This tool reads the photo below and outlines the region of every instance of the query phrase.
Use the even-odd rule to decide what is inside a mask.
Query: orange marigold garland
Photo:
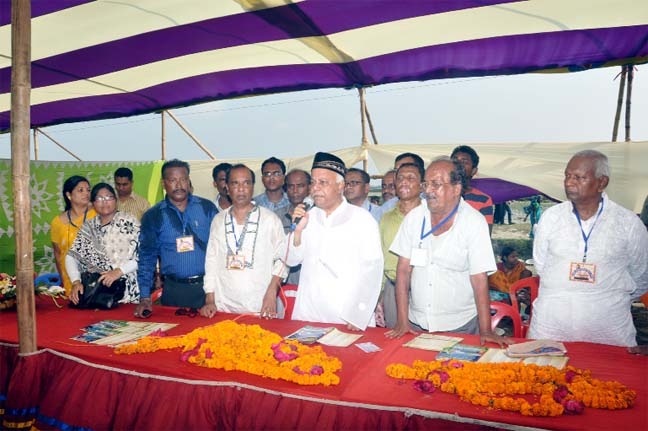
[[[320,346],[307,346],[293,340],[285,340],[279,335],[255,325],[240,324],[231,320],[226,320],[213,325],[199,328],[185,335],[169,337],[156,334],[142,338],[135,343],[117,347],[114,352],[122,354],[144,353],[183,347],[181,360],[204,367],[243,371],[253,374],[274,379],[281,379],[304,385],[335,385],[339,383],[339,378],[335,373],[343,367],[340,360],[325,353]]]
[[[416,380],[413,388],[426,393],[431,393],[437,388],[444,392],[456,394],[464,401],[480,406],[517,412],[530,416],[556,416],[564,414],[580,414],[585,406],[594,408],[623,409],[632,407],[637,393],[616,381],[603,381],[593,378],[588,370],[582,370],[569,366],[564,371],[553,367],[519,363],[475,363],[452,360],[427,362],[416,360],[411,367],[403,364],[389,364],[386,369],[388,375],[395,378]],[[538,401],[530,402],[523,398],[511,395],[533,395]]]

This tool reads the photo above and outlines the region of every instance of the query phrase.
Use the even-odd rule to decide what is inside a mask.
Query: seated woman
[[[66,267],[72,281],[72,288],[70,299],[74,304],[78,304],[79,294],[83,292],[80,273],[84,271],[101,273],[100,282],[107,286],[111,286],[116,281],[124,276],[126,287],[124,295],[119,303],[139,303],[139,289],[137,283],[138,252],[140,224],[138,220],[130,214],[118,211],[116,205],[116,195],[112,186],[105,183],[99,183],[92,188],[90,198],[98,216],[84,223],[66,257],[65,262]]]
[[[504,293],[508,293],[511,285],[523,278],[531,277],[532,273],[528,270],[523,262],[519,260],[517,251],[511,247],[506,246],[501,249],[500,258],[501,262],[497,263],[497,271],[489,276],[488,279],[489,288]]]
[[[63,286],[67,296],[71,291],[72,285],[65,268],[65,257],[69,249],[72,245],[82,224],[96,216],[95,210],[90,205],[90,182],[85,178],[75,174],[64,181],[62,193],[64,199],[65,207],[64,211],[52,220],[50,228],[50,234],[54,255],[57,272],[60,274]]]

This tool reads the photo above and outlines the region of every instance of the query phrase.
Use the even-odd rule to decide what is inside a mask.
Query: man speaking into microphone
[[[363,330],[368,326],[375,326],[374,311],[380,293],[383,267],[383,260],[377,222],[365,209],[348,204],[344,197],[346,168],[344,162],[333,154],[320,152],[315,155],[311,172],[311,194],[315,207],[307,212],[302,204],[293,210],[293,221],[299,220],[290,239],[287,263],[290,267],[301,264],[301,272],[292,319],[326,323],[345,323],[350,330]]]

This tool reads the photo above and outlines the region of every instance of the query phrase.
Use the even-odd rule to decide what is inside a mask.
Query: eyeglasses
[[[358,181],[350,180],[352,181],[345,182],[345,187],[355,187],[359,185],[364,184],[362,181]]]
[[[262,176],[267,178],[274,177],[278,177],[283,176],[283,172],[281,171],[271,171],[267,172],[263,172],[262,175]]]
[[[388,190],[395,189],[395,187],[394,183],[391,183],[387,184],[382,184],[381,186],[383,190]]]
[[[429,182],[422,182],[421,185],[424,189],[430,189],[437,190],[441,189],[444,185],[451,184],[453,183],[448,182],[436,182],[433,181]]]
[[[195,318],[196,317],[198,313],[198,309],[194,308],[180,308],[176,310],[175,315],[178,316],[187,316],[191,318]]]
[[[115,200],[115,197],[113,196],[96,196],[95,199],[95,201],[101,202],[105,202]]]

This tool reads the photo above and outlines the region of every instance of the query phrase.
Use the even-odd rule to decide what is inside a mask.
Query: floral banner
[[[93,185],[99,182],[114,183],[113,174],[118,167],[128,167],[134,172],[134,192],[154,203],[163,198],[160,182],[160,173],[161,161],[134,162],[73,162],[51,161],[32,161],[30,165],[30,175],[34,263],[34,272],[38,274],[49,272],[56,272],[52,247],[50,239],[50,225],[53,218],[63,210],[64,206],[62,188],[64,180],[73,175],[84,175]],[[15,242],[13,194],[11,171],[11,160],[3,159],[0,162],[0,272],[15,274]]]

